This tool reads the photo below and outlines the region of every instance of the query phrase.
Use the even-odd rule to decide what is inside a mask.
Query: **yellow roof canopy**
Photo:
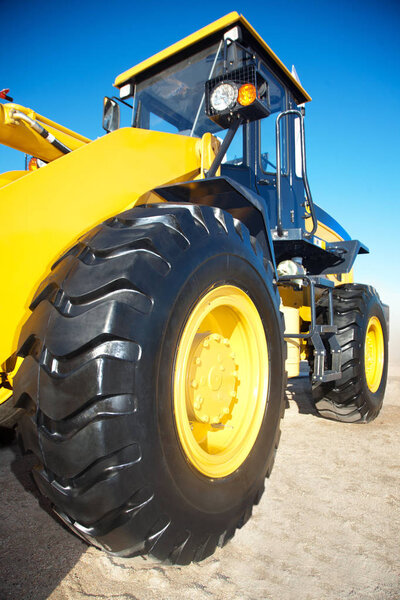
[[[210,24],[124,72],[115,79],[114,86],[118,88],[129,82],[142,81],[171,66],[187,57],[219,40],[222,34],[228,31],[236,25],[241,25],[244,41],[259,54],[262,59],[266,61],[272,70],[292,92],[297,103],[303,103],[311,100],[310,96],[282,62],[242,15],[236,12],[232,12]]]

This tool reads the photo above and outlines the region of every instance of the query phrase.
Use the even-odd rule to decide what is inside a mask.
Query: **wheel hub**
[[[364,358],[365,366],[365,373],[367,384],[371,392],[374,393],[378,390],[382,379],[384,360],[384,345],[382,328],[378,318],[374,316],[369,319],[366,332],[365,343],[365,354]]]
[[[246,292],[232,285],[221,285],[210,290],[192,307],[181,336],[177,350],[174,373],[174,415],[177,432],[182,449],[188,461],[201,473],[212,478],[224,477],[234,472],[244,461],[251,451],[259,432],[266,408],[269,377],[268,347],[264,327],[256,306]]]
[[[239,383],[239,371],[234,359],[235,355],[232,351],[229,340],[218,334],[214,333],[201,335],[192,355],[189,371],[189,384],[187,392],[189,413],[189,417],[199,422],[214,425],[222,425],[228,420],[237,397],[237,390]]]

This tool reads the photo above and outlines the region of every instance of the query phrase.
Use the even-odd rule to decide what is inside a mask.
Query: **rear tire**
[[[31,398],[36,409],[22,418],[20,428],[25,448],[34,452],[42,464],[33,474],[42,493],[50,499],[61,518],[86,541],[122,557],[150,553],[158,558],[181,564],[201,560],[232,538],[236,528],[244,525],[262,494],[265,476],[270,474],[279,438],[279,423],[283,410],[283,339],[278,296],[271,268],[245,227],[218,209],[166,204],[132,209],[96,228],[58,262],[32,302],[33,313],[21,335],[20,354],[26,357],[15,379],[15,392],[19,398]],[[186,364],[180,353],[190,358],[202,340],[212,340],[215,363],[221,363],[228,375],[219,375],[213,366],[199,378],[204,378],[210,419],[193,443],[185,444],[192,426],[209,415],[197,408],[189,392],[184,403],[177,395],[180,381],[174,366]],[[255,351],[251,338],[266,339],[268,364],[253,371],[244,365]],[[234,384],[229,343],[247,349],[237,370],[243,381]],[[236,430],[227,428],[231,417],[245,441],[249,435],[253,441],[239,457],[243,444],[235,443]],[[202,323],[186,335],[191,318],[199,312]],[[234,421],[236,406],[242,406],[246,429],[240,430],[242,419]],[[233,300],[235,293],[252,307],[249,313]],[[252,383],[245,400],[239,392],[250,376]],[[231,403],[217,397],[220,390],[232,393]],[[221,399],[221,422],[216,423],[215,409]],[[192,369],[188,367],[183,376],[190,387]],[[222,429],[221,442],[210,441]],[[226,349],[218,350],[217,345],[227,340]],[[231,334],[231,324],[242,337]],[[248,324],[254,336],[244,334]],[[213,417],[216,430],[208,431]],[[225,466],[230,455],[237,459]],[[223,302],[212,310],[213,302]]]
[[[372,287],[359,284],[347,284],[336,287],[333,291],[334,322],[338,327],[337,338],[342,351],[342,378],[336,381],[321,384],[312,391],[316,409],[321,416],[343,422],[364,423],[374,420],[381,410],[386,386],[388,362],[388,334],[386,321],[382,304],[377,293]],[[328,297],[326,292],[317,303],[317,323],[327,323]]]

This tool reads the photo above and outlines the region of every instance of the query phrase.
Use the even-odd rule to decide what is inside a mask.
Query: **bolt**
[[[229,346],[229,341],[226,337],[223,341],[223,342],[225,346]]]
[[[220,342],[221,338],[222,337],[218,334],[213,334],[212,337],[215,341]]]
[[[198,382],[196,380],[192,380],[191,385],[195,390],[198,386]]]
[[[228,413],[229,415],[229,410],[226,406],[223,410],[223,414],[227,415]]]
[[[201,396],[197,396],[196,399],[196,404],[197,402],[199,404],[199,408],[201,406],[203,402],[203,398]]]
[[[219,417],[212,417],[211,422],[211,424],[219,424],[220,422],[220,421]]]
[[[207,338],[205,341],[204,339],[203,346],[203,347],[208,348],[209,346],[209,342]]]
[[[201,416],[201,421],[204,423],[208,423],[209,421],[209,417],[208,415],[205,415]]]
[[[231,391],[230,394],[230,395],[232,398],[236,398],[237,396],[237,395],[235,391]]]
[[[225,367],[221,364],[219,368],[221,370],[219,371],[224,371],[225,369]]]
[[[197,401],[196,402],[195,400],[194,405],[195,410],[199,410],[201,408],[201,404]]]
[[[236,358],[236,356],[234,352],[233,351],[230,355],[231,358],[234,359]]]
[[[195,360],[195,364],[198,365],[202,364],[201,363],[201,360],[198,356]]]

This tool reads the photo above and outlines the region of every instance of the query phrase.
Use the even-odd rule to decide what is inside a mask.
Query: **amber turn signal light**
[[[257,96],[256,87],[252,84],[244,84],[239,88],[238,93],[237,102],[243,106],[250,105],[255,100]]]
[[[38,162],[36,157],[32,157],[29,161],[28,166],[28,170],[30,171],[34,171],[38,169],[39,167]]]

